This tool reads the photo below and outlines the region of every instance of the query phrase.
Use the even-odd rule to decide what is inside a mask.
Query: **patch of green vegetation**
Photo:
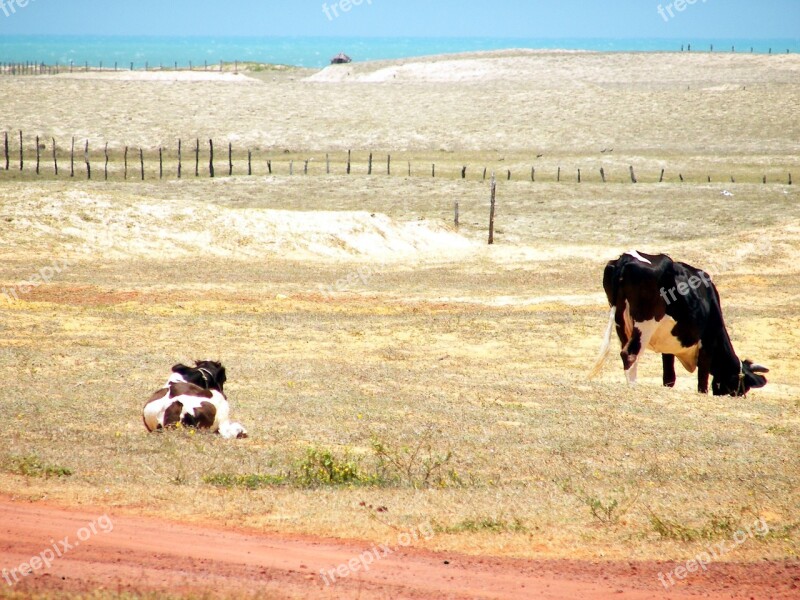
[[[21,456],[11,456],[8,462],[7,470],[12,473],[29,477],[42,477],[46,478],[55,477],[67,477],[72,475],[73,471],[69,468],[58,465],[53,465],[45,463],[35,454]]]
[[[487,532],[500,534],[501,533],[528,533],[528,529],[519,518],[514,518],[510,520],[496,517],[481,517],[462,520],[454,525],[446,526],[435,524],[433,529],[438,533],[454,534],[463,533],[468,533]]]
[[[230,474],[212,474],[203,476],[202,481],[213,486],[225,488],[244,488],[252,490],[276,486],[284,485],[289,481],[285,475],[259,474],[232,475]]]
[[[354,457],[348,449],[339,454],[329,449],[312,447],[307,448],[304,456],[295,462],[294,468],[280,474],[238,474],[218,473],[202,476],[202,482],[219,487],[255,489],[285,485],[302,488],[349,486],[398,487],[408,486],[416,489],[464,484],[455,470],[446,471],[445,467],[453,457],[452,451],[437,451],[433,447],[429,436],[423,434],[414,446],[394,446],[373,436],[371,443],[373,454],[372,460]]]
[[[709,515],[709,522],[698,527],[685,525],[673,520],[660,517],[653,512],[649,510],[649,518],[652,528],[663,539],[673,540],[685,542],[693,542],[699,540],[711,540],[732,535],[737,528],[735,519],[729,515],[719,515],[713,513]]]

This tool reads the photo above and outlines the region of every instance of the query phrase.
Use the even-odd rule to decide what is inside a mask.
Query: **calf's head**
[[[226,381],[226,375],[225,368],[220,362],[212,361],[195,361],[195,366],[191,367],[181,364],[177,364],[172,367],[172,373],[181,377],[183,381],[196,385],[204,389],[223,391],[223,386]]]

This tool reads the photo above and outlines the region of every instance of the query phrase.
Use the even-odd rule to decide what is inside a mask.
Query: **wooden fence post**
[[[577,183],[581,183],[581,170],[582,169],[578,168],[577,173]]]
[[[163,179],[163,152],[162,147],[159,147],[159,179]]]
[[[128,170],[128,146],[125,146],[124,151],[124,179],[127,180]]]
[[[557,182],[560,182],[560,178],[561,168],[559,165],[557,172]]]
[[[292,175],[293,175],[293,160],[290,160],[289,170],[289,174]]]
[[[55,138],[53,136],[52,141],[52,151],[54,167],[54,173],[57,177],[58,173],[57,152],[57,151]]]
[[[144,181],[145,179],[144,161],[143,158],[143,150],[140,146],[139,152],[140,164],[141,176],[141,180]]]
[[[182,143],[180,138],[178,141],[177,156],[178,160],[177,173],[177,178],[180,179],[182,175]]]
[[[660,174],[659,183],[662,183],[664,178],[665,170],[663,167]]]
[[[272,172],[272,165],[271,160],[268,160],[267,163],[268,168],[268,172],[271,176]]]
[[[369,154],[368,165],[368,175],[372,175],[373,155],[372,153]]]
[[[330,154],[326,153],[326,174],[329,175],[330,175],[330,160],[329,155]]]
[[[232,152],[232,144],[233,143],[229,142],[228,152],[229,170],[229,176],[232,176],[233,171]]]
[[[22,172],[24,165],[24,160],[23,137],[23,133],[21,129],[19,132],[19,168]]]
[[[683,176],[680,172],[679,174],[679,178],[682,183],[684,180]]]
[[[70,163],[70,177],[74,177],[74,156],[75,140],[74,135],[71,140]]]
[[[199,142],[199,138],[196,138],[195,157],[195,176],[199,178],[199,155],[200,149]]]
[[[252,176],[252,153],[250,149],[248,149],[248,154],[247,152],[248,160],[248,176]]]
[[[387,176],[390,176],[391,174],[391,157],[390,153],[387,157]]]
[[[457,199],[455,202],[454,212],[455,210],[454,219],[454,225],[457,230],[459,229],[459,203]]]
[[[466,176],[467,166],[463,166],[461,172],[461,176],[462,180],[466,179]]]
[[[508,169],[507,172],[507,180],[510,181],[511,181],[512,175],[512,173],[510,169]]]
[[[6,130],[4,133],[4,150],[5,166],[5,170],[8,171],[10,166],[9,157],[9,146],[8,133]]]
[[[309,159],[306,159],[304,162],[304,175],[308,175],[308,169]]]
[[[108,167],[109,159],[108,146],[108,142],[105,143],[104,154],[104,180],[107,181],[108,179]]]
[[[40,158],[39,137],[37,134],[36,139],[36,167],[35,171],[38,176],[40,172]]]
[[[632,183],[636,184],[637,182],[637,178],[636,178],[633,166],[631,164],[630,169],[630,175]]]
[[[349,176],[351,173],[351,150],[348,150],[348,154],[346,172]]]
[[[87,137],[85,144],[84,153],[84,160],[86,165],[87,173],[87,179],[90,180],[91,178],[91,169],[89,157],[89,141]]]
[[[606,183],[606,181],[605,172],[603,167],[601,167],[600,170],[601,181],[604,183]]]
[[[531,181],[534,182],[535,182],[535,167],[532,167],[531,170]]]
[[[408,161],[408,177],[410,177],[412,176],[412,172],[411,161]]]
[[[487,168],[485,167],[483,171],[483,173],[482,180],[485,181],[486,179],[487,172]]]
[[[209,139],[209,153],[210,151],[209,160],[209,175],[212,179],[214,176],[214,154],[213,139]]]
[[[489,234],[488,244],[493,246],[494,240],[494,224],[495,218],[496,196],[496,182],[494,173],[492,173],[491,186],[490,209]]]
[[[435,177],[435,164],[436,163],[432,164],[432,177],[436,178]]]
[[[788,175],[788,185],[793,185],[792,180],[792,176],[790,172]]]

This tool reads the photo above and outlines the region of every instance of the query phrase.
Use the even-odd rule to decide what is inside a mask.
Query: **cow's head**
[[[184,382],[193,384],[205,389],[223,391],[223,386],[226,381],[226,374],[225,369],[220,362],[212,361],[195,361],[195,366],[191,367],[181,364],[174,365],[172,368],[172,373],[179,376]],[[173,381],[172,377],[169,381]]]
[[[749,360],[742,361],[739,373],[733,373],[726,377],[714,377],[712,384],[713,394],[719,396],[723,395],[740,396],[745,396],[750,389],[755,388],[760,388],[766,386],[767,380],[761,373],[768,373],[769,369],[761,365],[755,364]]]

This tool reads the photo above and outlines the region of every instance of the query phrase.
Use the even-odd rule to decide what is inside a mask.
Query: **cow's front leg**
[[[698,358],[698,392],[702,394],[708,394],[708,382],[710,373],[711,361],[711,357],[701,348]]]
[[[673,388],[676,382],[675,363],[675,356],[671,354],[662,354],[663,376],[663,385],[669,388]]]

